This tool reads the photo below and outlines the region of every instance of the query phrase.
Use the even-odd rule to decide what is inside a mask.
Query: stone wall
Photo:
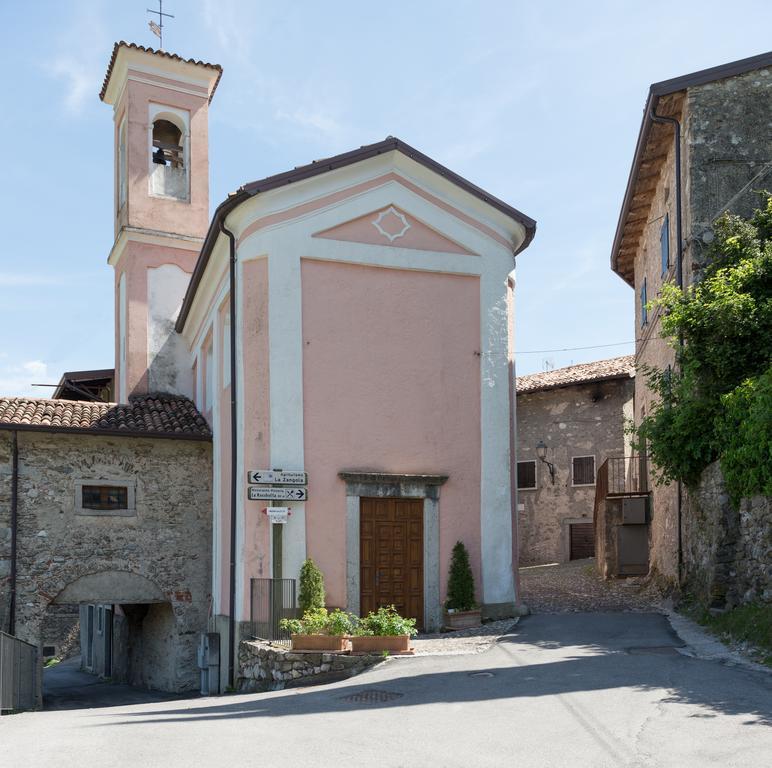
[[[343,653],[307,652],[291,651],[272,645],[255,641],[242,641],[239,648],[237,690],[241,692],[252,692],[283,689],[288,686],[321,683],[355,675],[385,660],[382,654],[351,655],[347,652]]]
[[[573,486],[572,481],[572,457],[594,455],[596,471],[607,457],[626,455],[624,428],[625,418],[632,419],[633,379],[627,378],[519,394],[517,398],[517,462],[536,459],[535,447],[541,439],[548,447],[547,460],[555,464],[555,484],[551,483],[547,467],[537,460],[537,488],[533,490],[518,489],[518,532],[520,565],[528,565],[552,562],[566,562],[569,558],[569,525],[573,522],[592,522],[596,486]]]
[[[24,640],[42,645],[44,623],[50,603],[166,604],[173,620],[167,637],[148,637],[147,642],[163,651],[155,655],[155,670],[143,669],[143,681],[168,690],[187,690],[197,687],[196,648],[199,632],[206,631],[211,581],[211,443],[199,441],[82,435],[19,431],[19,518],[16,634]],[[132,514],[81,514],[78,509],[76,489],[78,481],[111,481],[131,483],[135,492],[135,509]],[[10,513],[10,432],[0,432],[0,530],[7,526]]]
[[[686,496],[683,511],[683,531],[685,587],[703,601],[718,607],[730,607],[754,601],[772,602],[772,498],[760,496],[742,500],[737,510],[733,508],[725,488],[719,463],[715,462],[704,471],[699,486]]]

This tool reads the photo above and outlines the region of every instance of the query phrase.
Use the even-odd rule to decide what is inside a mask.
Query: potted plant
[[[322,573],[311,558],[307,558],[304,562],[301,567],[299,575],[299,583],[298,604],[301,614],[305,614],[308,611],[325,607],[325,595],[324,578]]]
[[[410,637],[418,633],[415,627],[416,619],[400,617],[393,605],[386,607],[381,607],[376,611],[359,620],[354,627],[351,639],[352,652],[402,653],[410,651]]]
[[[460,629],[481,626],[481,612],[475,601],[475,592],[474,579],[469,561],[468,551],[462,542],[458,540],[452,551],[448,582],[445,619],[445,626],[449,629]]]
[[[352,616],[339,610],[329,612],[324,608],[317,608],[305,612],[301,619],[281,619],[279,628],[290,633],[293,651],[301,650],[310,651],[335,651],[340,652],[349,650],[350,646],[348,635],[352,628]]]

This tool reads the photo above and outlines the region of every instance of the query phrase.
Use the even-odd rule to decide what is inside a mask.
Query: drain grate
[[[677,647],[671,646],[643,646],[639,647],[631,647],[627,649],[627,653],[634,655],[680,655]]]
[[[371,704],[392,701],[404,697],[403,693],[374,689],[367,689],[356,693],[339,697],[340,700],[352,703]]]

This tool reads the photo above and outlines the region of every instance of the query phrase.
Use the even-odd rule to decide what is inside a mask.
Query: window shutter
[[[660,240],[661,242],[661,251],[662,275],[667,273],[669,266],[669,214],[666,214],[661,230]]]

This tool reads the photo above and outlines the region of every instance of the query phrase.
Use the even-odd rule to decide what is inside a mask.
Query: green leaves
[[[311,558],[307,558],[304,562],[301,568],[299,578],[299,585],[298,604],[301,611],[305,613],[325,606],[325,591],[323,574],[315,564]]]
[[[358,625],[354,627],[353,634],[360,636],[394,636],[413,635],[417,634],[416,623],[416,619],[400,617],[394,605],[386,607],[380,607],[376,612],[371,612],[365,617],[359,620]]]
[[[706,465],[720,457],[729,490],[735,500],[770,487],[770,437],[769,376],[772,348],[772,195],[764,193],[762,206],[749,221],[727,213],[714,223],[715,236],[700,280],[682,292],[676,285],[666,284],[652,305],[662,308],[661,331],[676,350],[677,366],[675,371],[646,371],[647,381],[660,400],[638,429],[639,444],[646,446],[659,472],[659,481],[681,480],[694,486]]]
[[[459,540],[453,547],[449,572],[447,592],[446,608],[461,611],[471,610],[476,607],[474,580],[469,560],[469,554],[464,544]]]
[[[302,619],[281,619],[279,628],[292,634],[305,635],[345,635],[350,634],[356,622],[355,617],[338,609],[329,612],[324,608],[316,608],[305,612]]]

